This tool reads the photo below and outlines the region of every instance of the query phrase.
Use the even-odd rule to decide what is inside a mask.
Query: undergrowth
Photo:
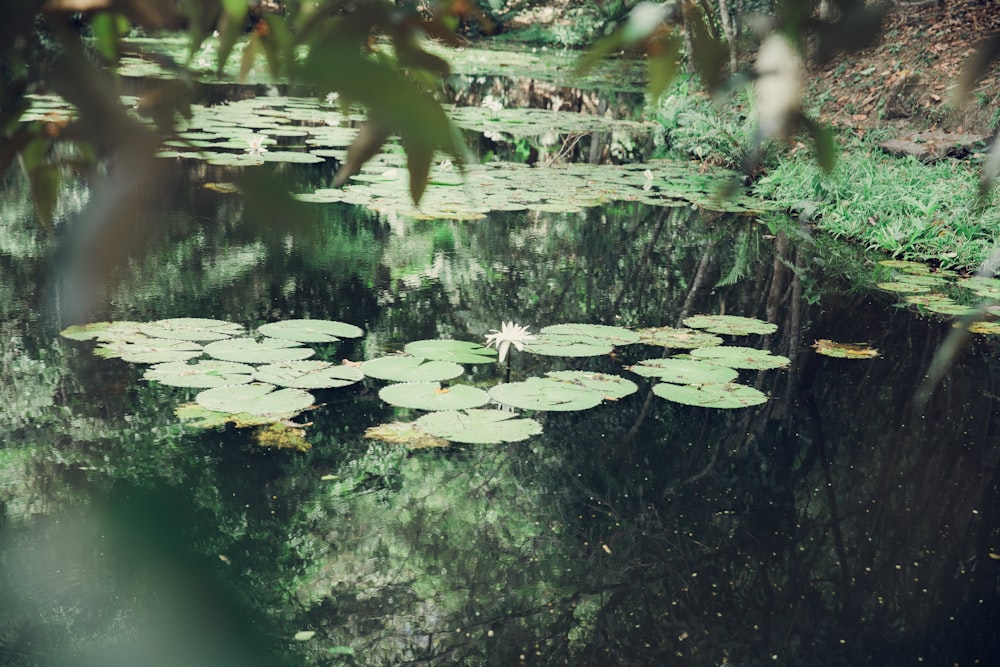
[[[793,211],[804,211],[818,229],[832,236],[851,240],[894,257],[936,262],[951,268],[976,269],[1000,240],[1000,193],[996,188],[982,200],[978,200],[979,165],[947,159],[932,165],[925,165],[912,158],[901,159],[886,155],[873,145],[858,142],[841,153],[832,174],[824,174],[808,151],[779,158],[777,166],[756,182],[755,193]]]

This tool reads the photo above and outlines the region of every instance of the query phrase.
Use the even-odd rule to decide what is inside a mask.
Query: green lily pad
[[[364,377],[360,368],[348,365],[336,365],[316,360],[299,360],[295,361],[282,361],[257,367],[254,380],[284,387],[307,389],[340,388],[358,382]]]
[[[563,323],[544,327],[539,332],[543,334],[553,334],[574,335],[606,341],[616,345],[625,345],[639,342],[641,336],[635,331],[621,327],[605,325],[589,324]]]
[[[953,299],[945,295],[938,293],[931,293],[927,294],[923,294],[909,295],[904,297],[905,301],[916,305],[925,306],[935,303],[954,303]]]
[[[291,341],[280,340],[275,338],[265,338],[258,342],[252,338],[234,338],[213,342],[205,346],[205,352],[214,358],[242,363],[271,363],[282,361],[302,360],[314,355],[315,351],[310,348],[302,347]]]
[[[364,436],[367,438],[395,444],[401,444],[411,449],[421,449],[447,447],[451,445],[448,440],[434,436],[416,426],[414,422],[401,422],[397,421],[371,427],[366,430]]]
[[[675,349],[692,349],[702,347],[709,347],[723,344],[723,339],[710,333],[693,329],[664,326],[660,327],[647,328],[638,330],[641,343]]]
[[[144,379],[159,382],[166,385],[180,387],[204,388],[249,383],[253,378],[254,368],[248,365],[225,361],[204,359],[193,364],[184,362],[167,362],[154,365],[144,373]]]
[[[454,442],[469,444],[493,444],[522,441],[542,432],[542,425],[534,419],[520,417],[508,411],[492,409],[470,409],[463,411],[444,411],[427,414],[416,420],[415,425],[420,429],[432,435]]]
[[[1000,334],[1000,322],[994,322],[980,321],[978,322],[974,322],[969,325],[968,329],[971,333],[982,334]]]
[[[449,380],[464,374],[464,368],[459,364],[448,361],[433,361],[418,357],[398,355],[393,355],[374,359],[364,362],[361,367],[365,376],[397,382],[428,382]]]
[[[758,370],[780,368],[786,367],[791,361],[786,357],[772,354],[769,351],[737,346],[722,346],[709,348],[700,348],[690,351],[691,356],[700,359],[713,363],[738,369],[753,369]]]
[[[383,401],[399,407],[432,411],[439,410],[456,410],[477,407],[488,402],[490,396],[481,389],[465,385],[454,385],[444,388],[437,382],[412,382],[388,385],[380,390],[379,396]]]
[[[148,336],[167,339],[203,342],[221,340],[245,334],[244,328],[237,324],[221,320],[198,318],[174,318],[161,320],[154,322],[141,324],[139,330]]]
[[[730,367],[699,360],[689,359],[652,359],[643,361],[628,370],[645,377],[655,377],[668,383],[697,385],[704,384],[719,384],[734,381],[738,376],[738,372]]]
[[[208,409],[196,403],[187,403],[179,406],[175,409],[175,415],[189,426],[205,429],[218,428],[224,427],[227,423],[232,423],[238,428],[258,426],[273,423],[280,418],[266,417],[245,413],[236,414]]]
[[[946,283],[950,282],[939,276],[926,273],[918,273],[914,274],[906,273],[898,277],[897,282],[923,286],[928,286],[933,287],[948,284]]]
[[[924,307],[929,311],[941,314],[958,317],[974,313],[977,310],[973,307],[956,303],[933,302]]]
[[[320,343],[335,342],[343,338],[356,338],[361,336],[365,333],[360,327],[346,323],[337,321],[305,319],[293,319],[261,325],[258,329],[260,333],[269,337],[303,343]]]
[[[124,342],[133,342],[147,337],[139,331],[141,323],[133,321],[117,321],[111,322],[104,321],[78,325],[69,326],[60,333],[63,337],[74,340],[97,340],[105,342],[117,341]]]
[[[300,389],[292,388],[277,389],[271,384],[255,382],[248,384],[220,387],[204,390],[195,397],[198,404],[207,409],[230,414],[238,414],[243,413],[271,419],[288,419],[304,410],[313,404],[314,399],[311,394]]]
[[[746,407],[761,404],[767,401],[767,396],[754,388],[734,383],[709,384],[694,386],[665,383],[657,383],[652,389],[654,394],[667,400],[693,406],[730,409]]]
[[[545,356],[578,357],[599,356],[609,354],[613,351],[613,344],[604,339],[600,339],[584,335],[579,335],[544,333],[539,333],[532,342],[526,344],[526,351]]]
[[[103,358],[119,358],[129,363],[155,364],[169,362],[184,361],[201,355],[204,350],[200,344],[189,341],[179,341],[151,338],[147,338],[134,342],[109,342],[98,346],[93,353]]]
[[[878,264],[891,268],[912,271],[922,273],[930,272],[930,267],[924,264],[918,262],[907,260],[894,260],[891,259],[878,261]]]
[[[555,371],[546,373],[547,377],[580,386],[600,392],[605,400],[617,400],[636,392],[638,388],[636,384],[630,380],[614,375],[588,371]]]
[[[587,387],[549,378],[528,378],[527,381],[501,384],[491,388],[490,395],[494,400],[505,405],[528,410],[547,411],[572,411],[589,409],[601,404],[604,395],[599,391]]]
[[[842,343],[833,341],[829,339],[818,339],[812,346],[818,354],[835,358],[856,359],[869,359],[876,358],[880,355],[878,351],[865,343]]]
[[[734,335],[767,334],[772,333],[777,330],[777,325],[753,318],[728,315],[696,315],[682,320],[686,326],[707,331],[713,333]]]
[[[449,361],[462,364],[477,364],[490,363],[496,361],[497,351],[472,342],[444,339],[431,339],[411,342],[404,346],[404,351],[410,355],[436,361]]]
[[[876,284],[880,289],[891,292],[907,294],[917,294],[931,291],[931,288],[927,286],[914,284],[905,282],[881,282]]]

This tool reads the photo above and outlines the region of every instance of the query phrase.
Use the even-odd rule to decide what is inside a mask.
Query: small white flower
[[[249,145],[247,152],[248,155],[254,157],[260,157],[269,150],[262,143],[268,138],[263,135],[254,135],[247,140]]]
[[[646,180],[651,181],[655,178],[654,177],[653,173],[650,169],[646,169],[643,173],[644,176]]]
[[[535,340],[535,336],[529,332],[528,327],[515,324],[512,322],[503,322],[500,330],[490,330],[494,332],[486,335],[487,342],[486,347],[496,347],[499,353],[499,361],[503,362],[511,345],[513,345],[519,351],[524,351],[525,344]]]
[[[500,110],[504,109],[504,105],[497,99],[491,95],[487,95],[483,100],[481,106],[490,110],[495,117]]]
[[[446,159],[439,163],[438,167],[439,171],[443,172],[451,170],[454,164],[449,160]]]
[[[339,98],[339,93],[335,92],[329,92],[325,97],[325,102],[328,104],[334,104]]]

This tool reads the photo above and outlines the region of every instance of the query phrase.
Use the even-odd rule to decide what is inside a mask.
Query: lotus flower
[[[250,147],[246,150],[248,155],[254,157],[260,157],[269,150],[264,146],[263,143],[267,137],[262,135],[256,135],[251,137],[247,141]]]
[[[499,361],[503,362],[506,357],[510,346],[513,345],[519,351],[523,351],[526,343],[532,342],[535,338],[534,335],[529,332],[528,327],[515,324],[512,322],[503,322],[500,330],[490,330],[494,332],[486,336],[487,341],[486,346],[488,347],[495,346],[499,353]]]

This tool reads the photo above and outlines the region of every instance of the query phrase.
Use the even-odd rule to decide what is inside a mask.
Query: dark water
[[[309,413],[309,452],[261,448],[241,429],[201,432],[182,428],[172,410],[195,393],[141,382],[142,367],[94,357],[90,346],[57,336],[82,305],[65,301],[79,275],[64,272],[60,246],[88,192],[69,186],[60,205],[66,223],[49,233],[35,223],[25,185],[15,174],[5,181],[0,232],[0,662],[11,665],[544,664],[595,665],[990,665],[1000,659],[999,366],[996,344],[980,338],[967,345],[925,409],[914,410],[913,393],[951,324],[918,316],[863,286],[869,260],[796,231],[776,235],[750,220],[622,203],[576,215],[508,214],[474,222],[397,222],[348,208],[309,205],[273,215],[245,209],[242,198],[201,188],[227,174],[175,164],[120,241],[129,254],[107,252],[109,281],[86,297],[89,320],[221,317],[250,326],[291,317],[330,318],[359,324],[367,335],[334,350],[329,357],[365,360],[421,338],[452,337],[477,341],[507,319],[535,328],[563,321],[633,326],[676,325],[685,314],[727,312],[777,322],[776,334],[738,340],[791,357],[790,369],[741,374],[772,397],[761,407],[726,412],[682,406],[650,396],[645,381],[636,395],[581,413],[540,415],[545,433],[521,444],[412,452],[362,436],[368,426],[414,416],[379,401],[375,382],[319,393],[320,407]],[[876,361],[848,361],[818,356],[809,346],[818,338],[870,343],[883,353]],[[631,345],[611,356],[564,365],[622,374],[622,367],[663,351]],[[555,367],[517,354],[514,375],[532,375]],[[325,175],[299,168],[292,179],[320,181]],[[490,382],[497,372],[479,369],[473,379]]]

